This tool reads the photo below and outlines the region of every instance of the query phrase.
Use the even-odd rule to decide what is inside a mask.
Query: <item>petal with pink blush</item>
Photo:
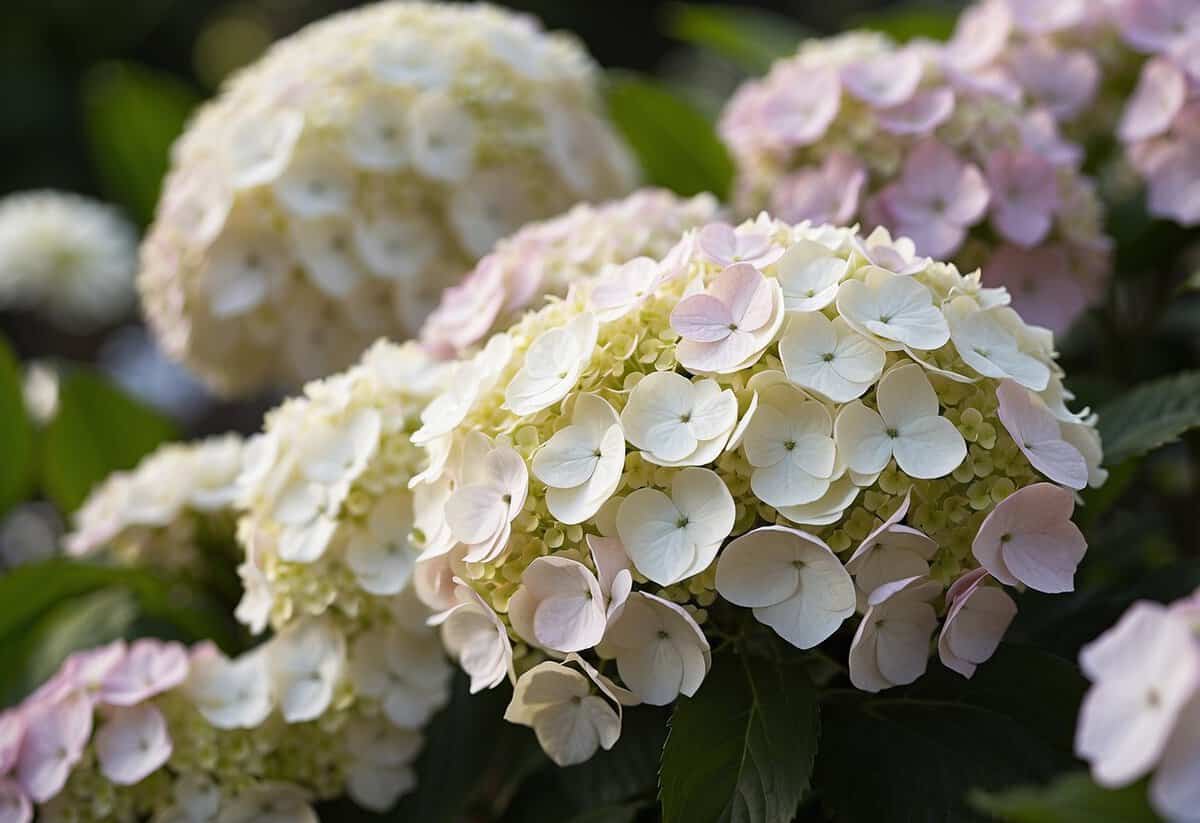
[[[702,293],[692,295],[681,300],[671,313],[670,321],[673,329],[685,339],[701,342],[716,342],[729,336],[734,320],[728,307],[720,300],[708,294]]]
[[[920,57],[912,50],[903,49],[889,52],[848,65],[841,73],[842,82],[849,93],[874,107],[887,108],[902,104],[912,97],[921,79],[922,65]]]
[[[947,86],[918,92],[905,102],[899,105],[880,110],[877,114],[877,120],[883,130],[896,135],[919,135],[932,133],[936,128],[948,120],[953,113],[956,101],[953,90]]]
[[[1167,132],[1176,116],[1182,108],[1187,96],[1187,82],[1183,72],[1170,61],[1162,58],[1148,61],[1143,68],[1136,89],[1128,100],[1117,131],[1121,140],[1129,142],[1151,139]]]
[[[95,747],[102,774],[116,785],[132,785],[139,782],[162,766],[171,755],[172,745],[163,715],[155,706],[149,704],[115,710],[96,734]]]
[[[1046,34],[1076,25],[1083,21],[1086,13],[1086,0],[1024,0],[1006,0],[1015,25],[1021,30],[1030,34]]]
[[[774,141],[785,147],[791,147],[811,145],[823,137],[840,109],[841,87],[837,72],[832,69],[823,69],[808,74],[803,83],[792,84],[781,93],[771,95],[761,103],[757,113],[759,123]]]
[[[736,229],[724,223],[713,223],[703,227],[698,233],[697,244],[701,252],[712,261],[723,266],[731,266],[738,263],[747,263],[753,266],[765,266],[782,256],[784,249],[766,234],[750,229]]]
[[[130,706],[173,688],[185,680],[188,672],[188,662],[186,650],[179,643],[165,643],[149,638],[137,641],[131,645],[126,656],[105,678],[100,688],[99,699],[106,704],[121,706]]]
[[[981,2],[970,6],[959,15],[952,37],[946,45],[946,62],[969,71],[985,66],[999,56],[1007,45],[1012,26],[1012,16],[1005,2]]]
[[[985,278],[990,284],[1007,288],[1011,295],[1013,307],[1028,324],[1048,328],[1057,335],[1065,332],[1099,295],[1103,281],[1074,272],[1065,249],[1056,245],[1043,245],[1028,249],[1012,245],[1004,245],[993,254],[984,266]]]
[[[793,224],[807,220],[817,223],[847,224],[857,212],[862,191],[867,181],[867,171],[856,158],[843,152],[835,151],[828,156],[822,166],[805,168],[785,176],[773,190],[771,211],[778,218]]]
[[[19,709],[11,709],[0,714],[0,774],[5,774],[9,772],[17,760],[25,733],[26,723],[24,715]]]
[[[1009,61],[1010,69],[1028,94],[1060,120],[1072,118],[1085,109],[1094,98],[1100,79],[1100,69],[1094,57],[1085,51],[1060,49],[1043,42],[1035,42],[1015,49]]]
[[[1088,547],[1083,535],[1070,519],[1075,499],[1070,491],[1048,483],[1038,483],[1018,490],[1003,500],[984,520],[973,542],[972,551],[975,557],[997,580],[1008,585],[1024,584],[1030,588],[1046,593],[1068,592],[1074,589],[1074,574]]]
[[[977,666],[990,658],[1016,615],[1017,609],[1015,602],[999,587],[985,585],[988,576],[985,569],[977,569],[958,579],[947,592],[948,610],[938,642],[939,656],[943,664],[969,679],[974,673]]]
[[[1028,247],[1040,243],[1050,231],[1059,203],[1056,174],[1052,165],[1046,159],[1028,151],[997,150],[988,157],[987,174],[991,189],[991,223],[1003,237],[1018,245]]]
[[[27,731],[16,766],[16,775],[22,787],[35,802],[43,803],[58,794],[64,786],[72,768],[80,759],[91,733],[93,707],[89,698],[81,692],[75,692],[56,702],[39,704],[26,715]]]
[[[1193,226],[1200,223],[1200,146],[1191,141],[1180,141],[1167,145],[1157,158],[1148,178],[1149,189],[1148,208],[1153,215],[1174,220],[1185,226]]]
[[[1052,481],[1073,489],[1083,489],[1087,484],[1088,474],[1086,460],[1077,448],[1063,439],[1060,424],[1051,411],[1029,390],[1010,380],[1003,380],[995,391],[999,402],[998,416],[1018,447],[1036,469]]]
[[[33,818],[32,804],[29,798],[17,783],[7,779],[0,779],[0,823],[30,823]]]

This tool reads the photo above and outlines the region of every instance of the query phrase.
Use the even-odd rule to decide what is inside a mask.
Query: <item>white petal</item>
[[[164,765],[172,752],[172,744],[163,715],[152,703],[132,707],[114,709],[97,734],[94,743],[102,774],[116,785],[134,785]]]
[[[967,453],[966,443],[962,435],[950,421],[942,417],[926,417],[900,427],[898,436],[893,441],[894,454],[900,469],[913,478],[926,479],[941,477],[949,474],[962,463]]]
[[[409,109],[409,121],[412,125],[408,147],[414,167],[420,172],[437,180],[453,182],[464,180],[474,168],[479,129],[474,117],[448,95],[438,92],[422,94]]]
[[[695,560],[696,547],[686,534],[681,512],[667,495],[658,490],[643,488],[633,492],[622,501],[617,516],[617,527],[620,538],[636,569],[650,579],[662,585],[670,585],[682,578]]]
[[[652,454],[655,458],[665,461],[677,461],[685,458],[697,448],[698,440],[689,423],[693,408],[694,386],[688,379],[674,372],[656,372],[645,377],[635,386],[621,415],[621,421],[627,438],[631,444]]]
[[[293,155],[285,172],[274,181],[274,189],[282,205],[297,217],[309,219],[346,213],[354,197],[355,185],[354,172],[341,162],[340,154],[325,147],[312,146],[299,148]]]
[[[926,417],[936,416],[940,409],[938,398],[922,368],[915,364],[905,364],[889,371],[881,378],[877,391],[879,412],[888,426],[898,428]]]
[[[834,432],[838,453],[850,469],[865,474],[882,471],[887,465],[892,455],[894,440],[888,435],[884,421],[879,414],[868,408],[859,401],[854,401],[841,409],[835,421]]]
[[[281,712],[287,722],[301,722],[314,719],[328,708],[345,661],[345,637],[328,619],[314,618],[292,624],[269,642],[272,676],[279,698]]]
[[[690,541],[701,547],[712,544],[719,544],[732,530],[736,517],[736,510],[733,498],[723,480],[713,471],[701,468],[685,468],[673,477],[671,498],[681,514],[688,518],[685,530]]]
[[[591,477],[599,461],[599,438],[591,429],[575,425],[570,425],[555,433],[536,453],[532,462],[533,474],[550,488],[568,489],[581,485]]]

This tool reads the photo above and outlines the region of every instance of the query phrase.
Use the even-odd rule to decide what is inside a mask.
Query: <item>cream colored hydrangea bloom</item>
[[[74,556],[93,555],[109,549],[120,561],[176,570],[201,568],[215,559],[206,555],[209,548],[225,550],[217,562],[227,562],[234,542],[236,480],[241,466],[243,443],[241,436],[230,434],[190,443],[170,443],[157,449],[129,471],[113,473],[89,495],[74,517],[74,530],[65,537],[65,551]]]
[[[630,157],[600,113],[596,66],[568,36],[543,33],[535,21],[484,5],[385,2],[334,16],[280,42],[265,57],[234,77],[215,101],[203,108],[173,149],[173,161],[154,225],[143,247],[140,287],[147,314],[167,351],[223,392],[240,392],[267,383],[296,384],[348,366],[378,336],[412,337],[442,292],[500,239],[530,220],[557,214],[575,202],[617,196],[632,190],[635,174]]]
[[[9,195],[0,201],[0,303],[6,307],[34,307],[48,314],[56,323],[81,332],[119,319],[133,304],[137,236],[132,226],[113,208],[81,196],[55,191],[35,191]]]
[[[424,549],[414,572],[424,601],[440,613],[446,644],[480,688],[511,678],[518,682],[509,716],[532,726],[557,762],[577,762],[614,743],[622,703],[666,703],[697,690],[708,669],[711,642],[739,632],[741,606],[798,648],[818,646],[857,613],[864,614],[850,655],[850,677],[860,688],[875,690],[910,682],[925,670],[933,631],[952,605],[944,660],[966,672],[989,657],[1012,614],[976,615],[980,606],[1009,600],[1000,584],[1066,591],[1086,545],[1071,520],[1072,490],[1103,481],[1093,420],[1067,411],[1051,334],[1020,319],[1003,289],[982,289],[978,272],[963,276],[953,265],[918,258],[882,229],[865,238],[852,230],[774,222],[765,216],[736,228],[717,223],[687,233],[661,261],[636,261],[577,282],[567,296],[527,315],[456,365],[410,438],[428,452],[429,467],[414,480],[416,540]],[[556,722],[586,695],[596,697],[585,724]]]

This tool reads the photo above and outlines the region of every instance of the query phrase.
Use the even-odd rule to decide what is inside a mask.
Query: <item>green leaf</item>
[[[791,823],[801,800],[809,788],[820,725],[816,691],[800,665],[784,665],[742,654],[728,654],[718,658],[699,692],[693,698],[680,698],[672,716],[669,734],[663,753],[659,785],[664,823],[689,823],[693,821],[727,821],[739,823]]]
[[[25,407],[20,364],[6,341],[0,338],[0,453],[3,457],[4,467],[0,474],[0,517],[12,506],[26,498],[31,488],[33,479],[34,453],[34,432]]]
[[[1103,439],[1105,464],[1114,467],[1128,459],[1142,455],[1176,439],[1185,432],[1200,425],[1200,371],[1192,371],[1163,378],[1139,386],[1100,408],[1098,425]]]
[[[60,388],[58,412],[46,429],[42,470],[42,486],[47,496],[65,512],[71,512],[81,504],[92,489],[114,471],[131,468],[144,456],[165,441],[176,436],[175,428],[169,420],[90,371],[77,368],[64,376]]]
[[[624,804],[638,797],[653,798],[659,762],[667,736],[668,713],[663,709],[647,706],[625,708],[620,739],[610,751],[599,751],[586,763],[555,770],[566,794],[574,800],[574,806],[581,811],[597,807]]]
[[[0,649],[4,649],[4,665],[0,667],[0,706],[19,700],[73,649],[105,642],[120,636],[156,636],[187,641],[212,639],[228,651],[238,650],[240,635],[229,615],[199,592],[161,574],[139,569],[57,558],[40,563],[21,566],[0,576]]]
[[[568,823],[633,823],[639,810],[637,806],[631,805],[621,805],[597,808],[577,815],[569,819]]]
[[[1011,823],[1154,823],[1159,819],[1149,806],[1145,784],[1140,783],[1118,790],[1105,789],[1096,785],[1086,773],[1073,773],[1059,778],[1046,787],[1021,787],[998,793],[974,792],[969,800],[973,806],[997,819]]]
[[[161,183],[167,168],[170,146],[183,129],[188,116],[200,98],[184,83],[169,75],[133,63],[108,62],[95,65],[83,78],[83,92],[85,125],[93,162],[109,198],[123,205],[133,216],[144,224],[151,220]]]
[[[775,60],[793,54],[802,40],[812,33],[791,18],[766,10],[730,5],[699,5],[679,3],[666,6],[663,28],[671,37],[725,57],[744,70],[755,75],[765,72]]]
[[[919,37],[940,40],[947,40],[952,33],[957,21],[957,15],[953,9],[943,8],[905,6],[897,9],[871,13],[856,16],[853,21],[854,27],[874,30],[888,35],[898,42],[905,42]]]
[[[733,172],[731,160],[708,119],[691,104],[654,81],[632,74],[623,72],[612,75],[608,95],[610,115],[638,157],[649,183],[671,189],[684,196],[709,191],[724,200],[728,192]]]

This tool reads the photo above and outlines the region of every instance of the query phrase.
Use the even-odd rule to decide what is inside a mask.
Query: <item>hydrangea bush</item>
[[[619,737],[622,704],[664,705],[697,691],[709,668],[712,645],[735,632],[744,607],[794,647],[813,649],[843,628],[853,632],[848,675],[858,689],[876,691],[912,682],[924,672],[934,631],[942,663],[968,677],[991,655],[1016,611],[1006,585],[1052,593],[1068,591],[1087,544],[1071,520],[1075,490],[1103,482],[1100,442],[1091,418],[1068,410],[1050,331],[1026,324],[1010,306],[1006,290],[981,287],[979,275],[921,257],[880,229],[865,237],[851,230],[774,221],[764,216],[735,228],[717,222],[689,232],[660,260],[639,259],[576,281],[567,296],[527,315],[448,368],[443,391],[426,406],[410,439],[428,454],[428,465],[414,480],[417,591],[442,627],[443,640],[479,689],[515,681],[507,719],[533,727],[545,751],[560,765],[581,762]]]
[[[776,63],[766,77],[743,84],[725,107],[719,129],[736,162],[735,203],[743,217],[767,208],[780,219],[882,226],[913,241],[915,253],[950,260],[967,269],[982,265],[991,284],[1008,286],[1016,306],[1030,321],[1061,331],[1100,294],[1108,266],[1108,239],[1103,235],[1102,208],[1091,181],[1080,173],[1081,150],[1060,137],[1053,120],[998,91],[990,83],[965,71],[950,49],[927,42],[897,46],[880,35],[858,32],[803,43],[795,56]]]
[[[172,151],[172,165],[153,226],[143,248],[139,283],[146,314],[167,351],[222,392],[240,392],[271,383],[292,385],[348,367],[377,336],[411,337],[446,287],[499,240],[529,220],[551,216],[580,201],[626,194],[634,186],[633,162],[600,113],[596,67],[572,38],[543,33],[535,21],[483,5],[385,2],[331,17],[276,44],[266,56],[231,79],[218,97],[199,112]]]

